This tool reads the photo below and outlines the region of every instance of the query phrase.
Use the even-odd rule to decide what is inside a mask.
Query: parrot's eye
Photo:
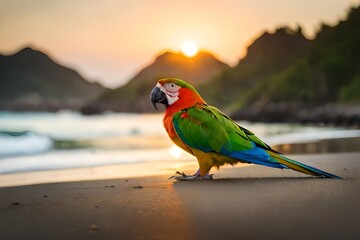
[[[171,83],[170,86],[172,88],[176,87],[175,86],[175,84]]]

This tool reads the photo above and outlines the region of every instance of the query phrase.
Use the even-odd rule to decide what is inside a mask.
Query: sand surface
[[[343,180],[326,179],[310,177],[293,171],[274,169],[258,166],[226,168],[214,173],[214,181],[184,182],[175,182],[163,176],[46,184],[17,187],[8,187],[0,188],[0,239],[133,239],[306,239],[360,239],[360,153],[338,153],[336,154],[304,155],[291,156],[300,161],[344,177]]]

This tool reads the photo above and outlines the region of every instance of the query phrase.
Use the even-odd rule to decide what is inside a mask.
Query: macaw
[[[171,140],[179,147],[197,158],[199,169],[194,175],[188,175],[178,172],[179,176],[174,176],[170,177],[181,181],[194,180],[212,179],[212,175],[208,173],[214,166],[218,168],[226,163],[233,165],[239,162],[257,164],[277,168],[292,169],[307,174],[331,178],[341,178],[335,175],[290,159],[273,149],[259,138],[251,131],[241,126],[229,117],[213,106],[209,106],[191,85],[182,80],[173,78],[167,78],[159,80],[151,92],[150,97],[153,106],[157,109],[157,102],[166,106],[165,114],[163,120],[163,124]]]

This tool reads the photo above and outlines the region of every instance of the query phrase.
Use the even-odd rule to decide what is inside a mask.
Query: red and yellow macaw
[[[151,94],[150,99],[154,107],[157,109],[156,103],[160,103],[166,105],[165,115],[163,121],[164,126],[170,138],[176,145],[197,158],[199,169],[194,175],[188,175],[178,172],[179,176],[171,177],[180,180],[190,180],[213,179],[209,172],[213,166],[218,167],[227,163],[232,165],[240,162],[258,164],[278,168],[289,168],[304,173],[316,176],[321,176],[331,178],[341,178],[337,176],[293,160],[286,157],[273,149],[256,136],[250,131],[242,127],[215,107],[209,106],[206,103],[193,87],[184,81],[172,78],[159,79]]]

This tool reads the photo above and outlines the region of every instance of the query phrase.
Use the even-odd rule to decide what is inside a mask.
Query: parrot
[[[341,177],[335,175],[310,166],[291,159],[285,156],[272,148],[259,138],[251,131],[241,126],[236,122],[215,107],[208,105],[199,94],[194,87],[182,80],[174,78],[164,78],[157,81],[155,86],[150,93],[150,100],[154,108],[158,110],[157,104],[161,104],[165,105],[165,111],[163,119],[163,125],[169,137],[173,143],[196,158],[199,166],[199,168],[194,175],[188,175],[184,173],[176,172],[178,175],[169,177],[181,181],[204,180],[211,180],[213,175],[209,173],[212,167],[219,167],[225,164],[234,165],[238,163],[243,163],[256,164],[275,168],[286,169],[290,169],[307,174],[320,177],[341,179]]]

